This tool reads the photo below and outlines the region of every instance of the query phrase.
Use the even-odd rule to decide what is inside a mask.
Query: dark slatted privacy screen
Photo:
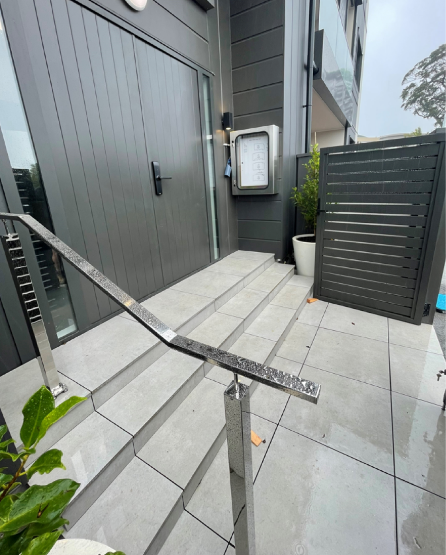
[[[431,136],[323,149],[321,153],[320,186],[319,192],[321,212],[318,217],[315,293],[321,299],[420,324],[436,238],[438,233],[441,207],[444,203],[444,134],[438,133]]]

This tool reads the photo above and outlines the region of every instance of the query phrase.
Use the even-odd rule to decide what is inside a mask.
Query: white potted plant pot
[[[303,235],[298,235],[292,238],[297,274],[303,276],[314,277],[315,261],[315,250],[316,246],[314,234],[301,234]]]

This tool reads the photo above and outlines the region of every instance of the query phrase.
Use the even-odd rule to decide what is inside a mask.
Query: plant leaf
[[[1,486],[8,483],[12,480],[13,476],[8,474],[4,474],[0,473],[0,486]]]
[[[13,443],[14,443],[14,439],[10,439],[0,443],[0,450],[2,450],[9,445]]]
[[[58,540],[63,531],[54,531],[56,532],[47,533],[41,536],[34,539],[30,542],[28,546],[22,553],[22,555],[47,555]]]
[[[41,423],[40,430],[35,442],[39,442],[44,436],[49,428],[56,422],[60,419],[72,408],[79,403],[87,399],[83,397],[72,396],[50,412],[46,416]]]
[[[0,460],[3,459],[9,459],[13,461],[16,461],[20,456],[20,454],[11,453],[8,451],[6,451],[0,450]]]
[[[7,520],[13,505],[13,500],[8,496],[7,496],[3,498],[3,499],[0,503],[0,523],[2,523],[6,521]]]
[[[30,542],[32,538],[27,538],[25,535],[25,530],[19,534],[12,535],[8,536],[4,536],[0,541],[0,553],[10,555],[20,555]]]
[[[7,431],[8,429],[6,425],[0,425],[0,440],[1,440]]]
[[[125,555],[122,551],[118,551],[113,553],[111,552],[109,552],[104,555]]]
[[[80,484],[68,479],[59,480],[44,486],[34,485],[21,494],[17,501],[14,503],[6,522],[0,524],[0,533],[17,530],[34,522],[47,523],[60,516],[66,506],[74,495]]]
[[[63,518],[58,517],[53,520],[49,522],[44,524],[36,523],[31,524],[26,530],[26,535],[31,538],[37,536],[42,535],[46,533],[51,532],[63,527],[65,524],[69,524],[69,521]]]
[[[59,450],[55,449],[51,449],[45,453],[40,456],[30,467],[26,472],[29,480],[37,472],[40,474],[48,474],[53,470],[57,468],[66,469],[61,460],[63,453]]]
[[[53,410],[55,406],[53,397],[50,391],[43,385],[37,392],[32,395],[25,405],[22,411],[24,419],[20,432],[21,439],[25,448],[29,448],[35,444],[39,435],[41,424],[45,417]]]

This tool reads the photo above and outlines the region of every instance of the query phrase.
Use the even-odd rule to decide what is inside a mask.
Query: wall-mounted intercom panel
[[[230,136],[232,171],[232,195],[268,195],[277,193],[275,181],[277,176],[279,159],[279,126],[273,125],[238,131],[231,131]]]

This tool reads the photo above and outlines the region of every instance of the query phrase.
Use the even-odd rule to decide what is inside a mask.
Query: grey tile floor
[[[297,372],[322,384],[320,402],[313,405],[283,394],[271,395],[260,386],[251,399],[252,427],[267,443],[258,448],[253,446],[256,541],[258,555],[375,555],[445,555],[445,414],[441,409],[443,384],[437,382],[436,372],[446,364],[431,326],[418,327],[359,311],[318,301],[306,306],[277,354],[276,361],[294,366]],[[186,507],[187,514],[194,518],[194,536],[184,542],[185,536],[175,530],[163,555],[177,551],[208,554],[233,553],[233,535],[225,552],[215,538],[203,547],[202,539],[212,530],[218,538],[227,540],[232,527],[231,503],[225,444]]]

